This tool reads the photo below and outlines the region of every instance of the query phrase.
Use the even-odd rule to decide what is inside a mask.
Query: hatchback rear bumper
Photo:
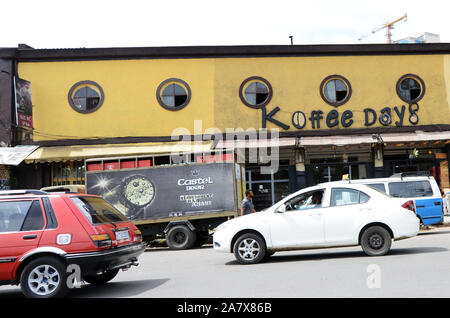
[[[81,276],[92,275],[109,270],[128,267],[132,265],[137,265],[137,258],[145,251],[146,243],[138,243],[110,249],[106,250],[91,252],[68,254],[64,256],[68,264],[75,264],[81,267]]]

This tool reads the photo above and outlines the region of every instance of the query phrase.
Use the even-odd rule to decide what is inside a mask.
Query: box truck
[[[209,154],[197,153],[191,153],[175,156],[170,154],[130,157],[100,158],[85,160],[86,178],[86,193],[101,196],[135,223],[142,233],[144,240],[151,241],[155,239],[165,237],[169,247],[173,249],[187,249],[194,246],[201,246],[209,239],[210,231],[223,222],[238,215],[240,201],[244,198],[245,186],[245,175],[244,166],[237,163],[234,152],[222,152]]]

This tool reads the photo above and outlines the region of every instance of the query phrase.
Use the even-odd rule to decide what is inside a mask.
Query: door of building
[[[340,163],[338,164],[312,164],[307,168],[311,169],[312,173],[312,185],[316,185],[321,183],[334,181],[338,181],[342,180],[345,175],[350,179],[359,179],[359,173],[358,164],[348,164]]]
[[[289,179],[288,166],[280,166],[278,171],[274,173],[266,174],[261,173],[260,167],[247,167],[246,175],[247,185],[247,189],[252,189],[254,194],[253,203],[256,211],[259,211],[269,207],[286,196],[290,194],[289,189]]]

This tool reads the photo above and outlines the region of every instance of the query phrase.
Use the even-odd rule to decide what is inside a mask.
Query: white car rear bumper
[[[394,239],[397,240],[403,239],[416,236],[419,232],[420,228],[420,220],[415,214],[411,213],[411,217],[405,218],[402,219],[402,222],[398,225],[394,231]]]

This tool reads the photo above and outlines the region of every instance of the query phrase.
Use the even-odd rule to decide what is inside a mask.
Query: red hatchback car
[[[101,197],[90,195],[70,193],[51,193],[35,190],[19,190],[15,191],[0,191],[0,285],[11,284],[16,285],[20,284],[24,294],[29,297],[62,297],[73,287],[73,282],[85,281],[92,284],[106,283],[115,277],[120,269],[127,269],[133,265],[138,265],[137,259],[144,251],[146,247],[139,230],[118,211]]]

